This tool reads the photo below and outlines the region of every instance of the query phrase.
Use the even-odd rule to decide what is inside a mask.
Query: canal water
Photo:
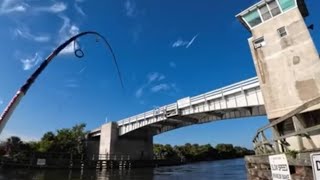
[[[224,160],[208,162],[203,162],[177,166],[166,167],[133,169],[127,170],[109,170],[105,171],[85,170],[84,171],[76,170],[71,171],[67,170],[39,170],[17,169],[0,169],[0,180],[172,180],[236,180],[246,180],[246,174],[245,163],[243,159],[234,159],[232,160]]]

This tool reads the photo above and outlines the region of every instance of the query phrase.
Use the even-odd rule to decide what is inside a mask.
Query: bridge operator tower
[[[304,0],[262,0],[236,16],[244,26],[251,32],[252,36],[248,40],[257,74],[258,75],[268,117],[271,122],[276,119],[281,117],[308,101],[320,96],[320,64],[319,55],[311,37],[307,26],[304,20],[308,13]],[[305,128],[320,124],[320,106],[316,105],[289,119],[277,126],[279,132],[283,135],[293,132],[298,125],[294,123],[298,120]],[[310,136],[316,144],[311,143],[304,138],[298,136],[294,138],[288,138],[287,141],[290,145],[290,149],[301,150],[314,148],[314,146],[320,147],[320,136],[318,131]]]

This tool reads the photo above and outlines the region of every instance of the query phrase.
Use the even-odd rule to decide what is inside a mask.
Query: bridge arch
[[[143,158],[150,159],[153,157],[153,136],[175,129],[197,124],[209,123],[215,121],[248,117],[266,115],[266,111],[264,107],[264,103],[258,79],[255,77],[250,79],[233,84],[228,86],[193,97],[188,97],[181,99],[174,103],[143,113],[115,122],[108,123],[90,132],[89,137],[97,140],[96,148],[93,153],[106,154],[130,154],[131,158],[136,159],[141,159],[143,154]]]

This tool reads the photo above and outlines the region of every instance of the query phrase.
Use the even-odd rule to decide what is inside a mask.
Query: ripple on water
[[[151,168],[145,168],[126,170],[112,170],[104,171],[86,170],[82,171],[56,170],[39,170],[17,169],[0,169],[0,180],[80,180],[137,180],[185,180],[246,180],[246,173],[245,164],[243,159],[235,159],[233,160],[226,160],[195,163],[178,166]]]

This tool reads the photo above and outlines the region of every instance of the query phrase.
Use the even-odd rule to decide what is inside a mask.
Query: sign
[[[312,165],[313,173],[314,180],[320,180],[320,153],[312,153],[314,154],[310,154],[311,160]]]
[[[37,165],[40,166],[45,166],[46,164],[46,159],[37,159]]]
[[[290,172],[287,159],[285,154],[278,154],[280,155],[275,155],[269,156],[269,160],[272,174],[272,179],[275,180],[291,180]]]

